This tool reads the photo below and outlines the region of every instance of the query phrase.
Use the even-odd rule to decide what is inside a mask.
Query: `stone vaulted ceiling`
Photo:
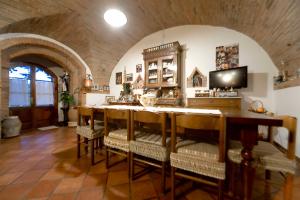
[[[20,32],[44,35],[59,41],[70,47],[78,53],[90,67],[95,80],[99,83],[108,83],[111,71],[126,51],[145,36],[162,29],[180,25],[194,24],[220,26],[236,30],[245,34],[257,41],[268,53],[280,70],[280,60],[287,62],[286,67],[290,70],[296,70],[300,65],[300,0],[183,0],[0,0],[0,33]],[[106,24],[103,19],[103,13],[109,8],[119,8],[127,15],[128,21],[127,25],[119,29],[115,29]]]

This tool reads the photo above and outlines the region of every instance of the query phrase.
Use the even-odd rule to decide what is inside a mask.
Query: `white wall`
[[[120,60],[112,72],[110,80],[110,86],[111,94],[118,98],[122,85],[115,85],[115,72],[123,72],[126,66],[126,73],[134,73],[134,80],[137,76],[135,69],[136,64],[143,64],[142,77],[144,74],[144,64],[142,54],[143,49],[159,45],[170,42],[177,41],[184,47],[183,55],[183,76],[182,78],[184,90],[186,85],[186,80],[196,65],[204,75],[208,76],[209,71],[215,70],[215,48],[218,46],[239,43],[239,59],[240,66],[247,65],[249,73],[248,84],[248,88],[240,90],[240,94],[243,98],[243,106],[245,107],[252,100],[259,100],[263,101],[265,108],[269,111],[280,114],[289,114],[295,116],[299,119],[298,124],[298,133],[300,134],[300,107],[299,103],[300,97],[300,87],[291,88],[275,91],[273,89],[273,82],[272,77],[279,72],[268,55],[261,46],[258,45],[254,40],[243,34],[236,31],[221,27],[217,27],[196,25],[189,25],[185,26],[180,26],[171,28],[154,33],[142,39],[130,49]],[[284,133],[279,133],[275,139],[283,145],[287,143]],[[186,89],[185,97],[190,97],[194,96],[194,88]],[[297,156],[300,157],[300,136],[297,139]]]
[[[144,64],[142,54],[143,49],[159,45],[170,42],[177,41],[183,46],[184,50],[182,55],[183,59],[183,88],[185,89],[186,83],[186,79],[191,73],[194,67],[198,67],[201,72],[205,75],[208,76],[209,71],[215,70],[215,61],[216,47],[218,46],[239,43],[239,59],[240,66],[248,65],[249,77],[248,88],[241,90],[241,95],[248,102],[254,99],[259,99],[263,101],[265,106],[268,110],[274,111],[273,85],[272,78],[277,72],[277,70],[273,63],[263,48],[259,46],[256,42],[247,36],[236,31],[221,27],[206,26],[198,25],[188,25],[186,26],[180,26],[167,29],[154,33],[142,39],[130,49],[128,51],[120,60],[112,72],[110,82],[110,87],[112,95],[119,96],[122,85],[115,85],[115,76],[116,72],[124,72],[124,68],[126,67],[126,73],[134,73],[134,81],[138,74],[135,73],[135,68],[136,64],[143,64],[142,76],[144,76]],[[189,87],[186,91],[185,96],[193,98],[195,89]]]
[[[296,87],[293,87],[274,91],[275,95],[276,103],[275,105],[276,109],[276,113],[281,114],[290,115],[294,116],[298,119],[297,128],[296,145],[296,154],[299,158],[300,156],[300,135],[299,137],[300,131],[300,86]],[[280,134],[276,135],[274,139],[286,147],[287,145],[287,134],[286,134],[282,132]]]

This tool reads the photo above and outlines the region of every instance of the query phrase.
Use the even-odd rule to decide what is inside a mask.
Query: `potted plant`
[[[62,106],[61,108],[63,112],[64,118],[64,122],[63,120],[64,125],[67,125],[68,121],[69,121],[68,116],[68,112],[71,105],[74,105],[75,102],[74,97],[69,91],[64,91],[60,93],[60,102],[62,102]]]

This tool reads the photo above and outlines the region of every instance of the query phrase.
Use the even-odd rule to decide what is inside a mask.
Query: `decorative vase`
[[[22,124],[18,116],[10,116],[6,118],[2,121],[2,127],[3,137],[6,138],[17,136],[21,133],[20,132]]]

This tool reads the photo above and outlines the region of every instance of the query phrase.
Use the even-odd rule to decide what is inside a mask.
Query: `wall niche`
[[[203,75],[197,67],[195,67],[192,72],[190,76],[188,77],[187,78],[187,86],[188,88],[201,87],[207,87],[207,77]]]

